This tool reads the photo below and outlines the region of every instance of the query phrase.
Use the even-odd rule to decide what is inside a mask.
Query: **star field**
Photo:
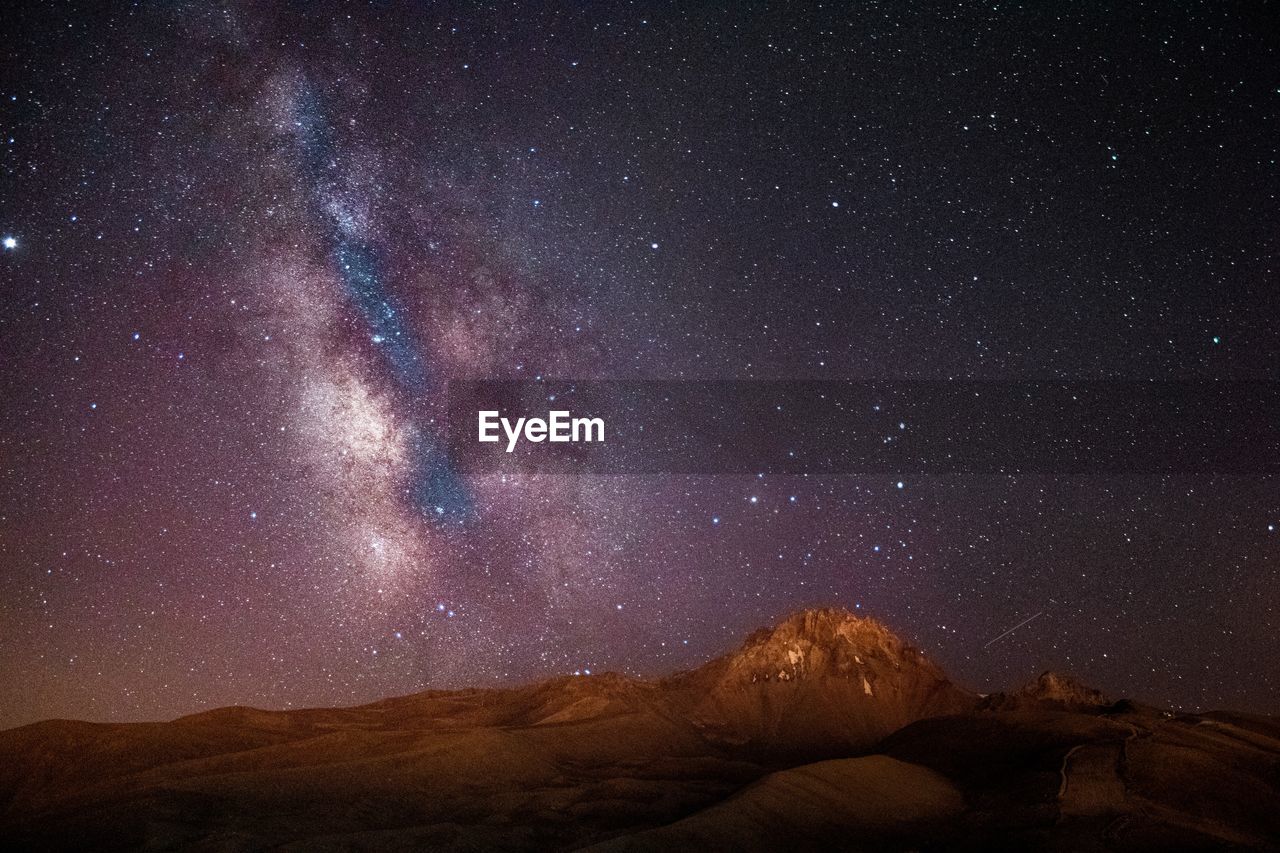
[[[1067,8],[830,4],[765,8],[631,4],[191,4],[22,8],[8,14],[0,108],[0,663],[0,726],[50,717],[153,720],[226,704],[291,707],[353,703],[433,687],[504,684],[576,671],[660,674],[699,663],[795,607],[833,603],[883,619],[973,689],[1001,689],[1055,667],[1112,692],[1168,707],[1274,711],[1280,690],[1280,489],[1273,476],[1195,474],[747,475],[560,476],[459,471],[442,441],[448,379],[1277,379],[1277,64],[1274,10],[1201,5]],[[906,404],[883,412],[888,434],[914,426]]]

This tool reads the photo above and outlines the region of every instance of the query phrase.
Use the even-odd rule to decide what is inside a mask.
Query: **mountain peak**
[[[1045,671],[1033,682],[1023,687],[1020,692],[1024,696],[1042,701],[1056,702],[1072,706],[1100,706],[1109,704],[1109,700],[1099,691],[1083,684],[1072,676],[1052,671]]]
[[[796,611],[773,627],[754,631],[739,649],[689,674],[684,684],[694,686],[695,708],[693,715],[711,736],[728,742],[816,752],[835,744],[853,752],[865,748],[903,725],[926,716],[964,710],[972,706],[974,698],[953,686],[939,667],[877,620],[858,616],[840,607]]]
[[[808,638],[814,641],[832,641],[839,637],[888,637],[898,641],[892,631],[882,622],[872,617],[859,615],[841,607],[820,607],[793,611],[774,626],[759,629],[747,637],[746,644],[766,635],[783,635]]]
[[[1099,709],[1109,706],[1111,702],[1102,692],[1085,685],[1072,676],[1052,671],[1044,671],[1035,680],[1010,693],[995,693],[984,700],[983,707],[995,710],[1009,710],[1039,708],[1080,711]]]
[[[908,647],[887,626],[875,619],[858,616],[842,608],[819,608],[794,612],[775,626],[757,630],[748,637],[738,651],[729,656],[728,663],[731,672],[749,676],[751,681],[786,681],[816,676],[849,676],[868,666],[868,660],[877,660],[899,666],[905,660],[922,657],[921,653]]]

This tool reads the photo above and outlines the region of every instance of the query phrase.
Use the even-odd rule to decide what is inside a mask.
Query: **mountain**
[[[738,650],[691,671],[652,681],[614,675],[560,678],[512,689],[431,691],[355,707],[278,712],[239,707],[218,709],[163,723],[101,724],[56,720],[0,732],[0,845],[6,849],[463,850],[709,850],[1054,849],[1059,850],[1276,849],[1280,831],[1280,720],[1225,712],[1180,716],[1122,701],[1114,703],[1065,676],[1047,674],[1021,690],[983,698],[952,685],[942,670],[880,623],[838,610],[811,610],[750,636]]]
[[[885,736],[914,720],[973,708],[978,697],[953,686],[942,670],[876,620],[856,617],[843,610],[823,609],[795,613],[775,627],[754,632],[737,651],[667,683],[696,697],[689,715],[711,739],[770,758],[828,757],[865,751]]]
[[[1049,709],[1087,711],[1100,709],[1112,704],[1099,690],[1088,687],[1069,675],[1046,671],[1035,680],[1014,693],[997,693],[987,697],[981,702],[981,707],[994,710]]]

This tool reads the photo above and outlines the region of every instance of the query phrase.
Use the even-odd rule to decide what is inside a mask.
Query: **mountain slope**
[[[772,774],[723,802],[671,825],[616,839],[588,848],[603,853],[705,849],[719,850],[850,849],[879,850],[941,840],[947,822],[964,812],[964,796],[944,777],[929,769],[880,755],[823,761]]]
[[[756,632],[734,653],[714,661],[688,675],[672,680],[671,686],[695,697],[689,712],[712,739],[770,757],[851,755],[869,748],[886,735],[917,719],[974,708],[978,698],[953,686],[940,669],[874,619],[856,617],[843,610],[823,609],[796,613],[775,627]]]
[[[697,846],[713,849],[970,849],[1055,847],[1059,849],[1273,849],[1280,823],[1280,721],[1227,713],[1177,717],[1128,703],[1105,703],[1096,692],[1053,676],[999,701],[983,701],[951,684],[941,670],[879,623],[833,609],[802,612],[748,638],[741,648],[698,669],[653,682],[613,675],[561,678],[505,690],[431,691],[352,708],[274,712],[241,707],[212,710],[165,723],[106,724],[53,720],[0,733],[0,846],[7,849],[566,850],[598,845],[619,851]]]

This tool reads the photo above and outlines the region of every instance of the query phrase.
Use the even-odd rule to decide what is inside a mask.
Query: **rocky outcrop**
[[[753,633],[738,651],[712,662],[684,678],[685,688],[697,697],[691,714],[712,739],[780,755],[830,754],[833,747],[850,755],[867,749],[889,733],[919,718],[971,709],[977,698],[956,687],[922,652],[906,644],[880,622],[838,609],[819,609],[795,613],[775,627]]]
[[[1046,670],[1034,681],[1011,693],[996,693],[985,698],[981,707],[994,710],[1043,709],[1085,711],[1098,710],[1109,707],[1112,703],[1102,692],[1083,684],[1071,676]]]

